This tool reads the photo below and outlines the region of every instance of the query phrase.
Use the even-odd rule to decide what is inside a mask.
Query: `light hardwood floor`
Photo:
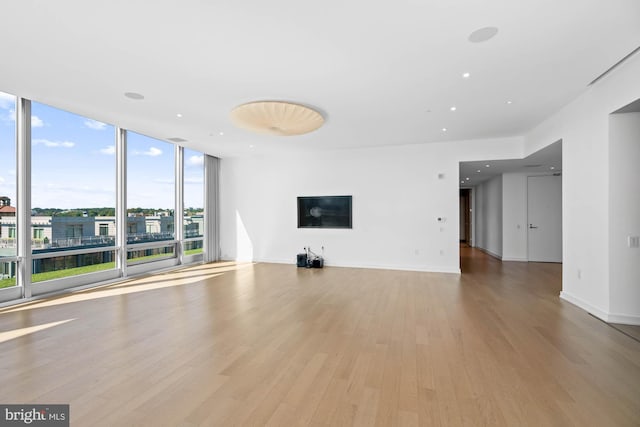
[[[462,249],[463,275],[341,268],[299,269],[292,265],[261,264],[237,265],[226,263],[202,265],[0,310],[0,403],[71,403],[71,426],[315,425],[392,426],[396,425],[579,426],[640,426],[640,343],[558,298],[562,266],[555,264],[500,262],[472,249]]]

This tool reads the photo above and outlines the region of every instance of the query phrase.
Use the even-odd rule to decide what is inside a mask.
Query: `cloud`
[[[0,184],[4,183],[5,181],[5,180],[1,175],[0,177]]]
[[[160,156],[163,152],[159,149],[155,147],[150,147],[148,151],[133,151],[132,154],[135,155],[143,155],[153,157]]]
[[[88,119],[84,121],[84,125],[89,128],[95,130],[105,130],[107,126],[107,124],[92,119]]]
[[[61,141],[63,142],[56,141],[52,141],[44,139],[35,139],[31,142],[35,145],[44,145],[45,147],[54,148],[60,147],[65,148],[71,148],[75,146],[75,143],[67,141]]]
[[[44,127],[44,122],[38,117],[33,115],[32,114],[31,123],[32,128]]]
[[[194,166],[200,166],[204,164],[204,155],[192,155],[194,156],[190,156],[188,160],[188,164]]]
[[[31,120],[31,124],[32,128],[37,128],[45,126],[43,120],[38,117],[39,116],[32,115]],[[16,120],[16,113],[15,109],[11,109],[9,112],[8,119],[11,121],[15,122]]]
[[[8,172],[9,175],[14,176],[16,175],[16,170],[14,169],[9,169]]]
[[[100,152],[101,153],[107,155],[114,155],[115,153],[115,146],[113,145],[111,145],[107,147],[99,150]]]
[[[2,92],[0,92],[0,108],[5,109],[15,109],[15,97],[12,95],[7,94]]]

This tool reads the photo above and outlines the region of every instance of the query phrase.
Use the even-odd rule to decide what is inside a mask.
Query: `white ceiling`
[[[523,159],[492,160],[465,162],[460,162],[459,169],[459,177],[460,187],[464,188],[477,185],[497,175],[508,173],[547,174],[561,173],[562,169],[562,141],[557,141]]]
[[[120,0],[102,2],[13,0],[1,2],[0,91],[22,96],[162,139],[176,137],[187,139],[185,146],[223,157],[279,150],[300,150],[404,144],[521,135],[584,91],[590,82],[640,45],[640,0],[468,0],[342,1],[305,2],[297,0],[146,1]],[[310,134],[293,137],[254,135],[232,126],[228,114],[233,107],[249,101],[276,99],[297,102],[316,107],[326,116],[325,126]],[[467,38],[472,31],[489,25],[500,29],[496,37],[484,43],[470,43]],[[137,102],[122,96],[126,92],[142,93],[146,99]],[[460,76],[465,72],[472,73],[468,80]]]

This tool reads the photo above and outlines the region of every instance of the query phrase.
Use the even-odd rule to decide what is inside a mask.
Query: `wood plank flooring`
[[[299,269],[292,265],[219,263],[197,266],[0,310],[0,403],[70,403],[72,426],[229,426],[233,425],[278,426],[476,426],[640,426],[640,343],[559,299],[561,266],[556,264],[501,262],[468,248],[462,250],[463,275],[341,268]]]

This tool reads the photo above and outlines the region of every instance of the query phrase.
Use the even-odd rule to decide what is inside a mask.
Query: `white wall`
[[[503,199],[502,190],[502,176],[498,175],[482,183],[476,187],[476,210],[477,246],[495,257],[502,258],[502,253],[503,226],[502,223],[502,203]]]
[[[327,265],[452,272],[459,272],[459,199],[458,162],[489,158],[504,159],[522,156],[523,142],[519,137],[493,140],[439,143],[312,153],[295,153],[268,157],[230,158],[221,160],[220,206],[221,216],[221,253],[223,258],[272,262],[294,263],[296,254],[309,244],[317,252],[324,245]],[[296,197],[315,195],[353,195],[353,230],[312,229],[297,229]],[[446,218],[445,222],[437,222],[438,217]],[[444,179],[437,178],[440,173],[444,174]]]
[[[525,154],[526,156],[562,138],[563,144],[563,284],[562,297],[605,320],[612,319],[610,300],[609,224],[611,220],[609,210],[609,114],[639,98],[640,92],[640,55],[636,54],[594,85],[589,87],[581,96],[535,128],[526,135]],[[628,313],[637,321],[640,325],[640,313]]]
[[[502,175],[502,190],[503,194],[502,205],[502,235],[503,239],[502,248],[502,259],[506,261],[527,261],[527,175],[520,173],[508,173]]]
[[[609,167],[610,171],[609,192],[610,221],[609,225],[610,301],[610,312],[619,322],[627,323],[640,315],[640,249],[628,247],[628,236],[640,236],[640,112],[615,114],[610,115],[610,134]]]

